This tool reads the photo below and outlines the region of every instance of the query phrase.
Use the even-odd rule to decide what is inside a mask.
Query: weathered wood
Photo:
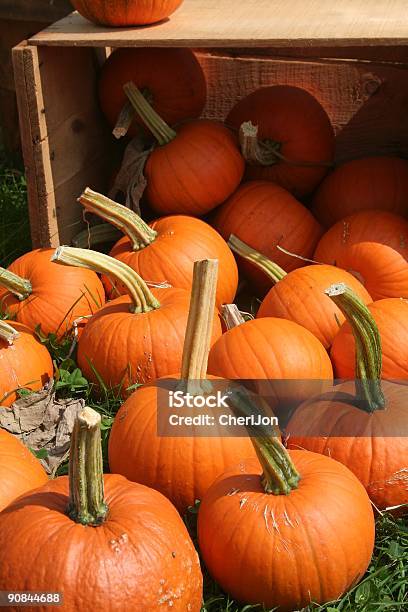
[[[51,23],[63,17],[72,11],[72,5],[69,0],[1,0],[0,7],[0,19],[35,22]]]
[[[54,45],[109,46],[149,46],[228,47],[248,47],[339,46],[404,45],[408,44],[407,0],[343,0],[336,2],[325,0],[281,0],[246,0],[242,3],[235,0],[185,0],[181,7],[167,20],[153,27],[111,29],[95,26],[75,13],[56,23],[30,40],[30,44]]]

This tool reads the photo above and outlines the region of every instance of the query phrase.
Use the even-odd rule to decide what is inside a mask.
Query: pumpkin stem
[[[89,407],[85,407],[76,417],[71,438],[69,469],[69,503],[67,511],[70,518],[77,523],[90,526],[97,526],[104,522],[108,513],[108,508],[104,498],[103,462],[101,440],[101,415]]]
[[[19,337],[19,333],[10,325],[4,321],[0,319],[0,338],[5,341],[9,346],[13,345],[14,341]]]
[[[172,141],[178,135],[158,114],[152,107],[142,93],[133,82],[128,82],[123,87],[124,91],[133,107],[138,114],[152,133],[160,145],[165,145]]]
[[[364,399],[364,409],[370,413],[385,407],[385,400],[382,390],[381,384],[382,350],[380,333],[373,317],[369,310],[359,297],[347,286],[343,283],[337,283],[330,286],[325,292],[340,309],[352,328],[356,349],[356,389],[358,397]]]
[[[212,336],[218,272],[218,259],[209,259],[195,262],[194,266],[191,298],[182,358],[181,377],[183,387],[187,393],[196,394],[202,394],[208,386],[201,382],[206,380],[207,372],[208,358]]]
[[[132,311],[136,313],[144,313],[160,307],[160,304],[151,292],[142,278],[131,268],[122,262],[105,254],[100,253],[89,249],[83,249],[65,246],[59,246],[52,257],[52,261],[65,265],[89,269],[97,273],[107,275],[122,283],[126,288],[132,300],[133,304]]]
[[[22,278],[10,271],[4,268],[0,267],[0,285],[4,287],[11,293],[17,297],[21,301],[26,299],[32,294],[32,287],[31,282],[27,279]]]
[[[271,280],[275,283],[277,283],[285,277],[287,273],[277,264],[270,260],[265,256],[242,241],[234,235],[231,235],[227,243],[234,252],[255,265],[259,269],[263,271],[268,277]]]
[[[78,200],[84,207],[87,211],[95,214],[113,225],[128,236],[134,251],[142,249],[152,243],[157,236],[157,232],[151,228],[134,211],[87,187],[81,195]]]
[[[122,237],[122,233],[119,231],[109,223],[104,223],[88,227],[75,236],[72,240],[72,246],[79,248],[90,248],[96,245],[106,243],[115,242]]]
[[[229,330],[242,324],[245,323],[245,320],[237,306],[234,304],[226,304],[222,306],[221,315],[224,322],[226,326],[227,330]]]
[[[131,103],[127,101],[122,108],[120,112],[114,128],[112,132],[113,136],[117,139],[124,137],[127,133],[134,119],[135,115],[135,111]]]

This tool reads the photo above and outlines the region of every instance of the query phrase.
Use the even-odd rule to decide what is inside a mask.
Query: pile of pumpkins
[[[91,249],[71,247],[34,250],[0,271],[0,334],[0,405],[10,407],[20,388],[39,390],[53,376],[53,362],[36,331],[62,339],[77,331],[77,363],[98,394],[99,387],[115,388],[125,400],[116,416],[109,439],[109,474],[103,476],[98,414],[87,407],[77,418],[72,440],[69,476],[49,481],[35,457],[7,432],[0,430],[0,590],[63,591],[66,610],[200,610],[203,580],[198,557],[180,516],[199,499],[198,540],[203,562],[224,590],[239,601],[289,611],[335,599],[354,585],[368,568],[374,545],[374,508],[402,512],[408,498],[406,410],[408,366],[408,161],[391,156],[356,159],[334,168],[335,137],[328,115],[314,96],[299,88],[279,85],[259,89],[237,103],[222,123],[199,118],[206,103],[206,82],[198,61],[189,49],[121,49],[111,54],[103,68],[98,89],[102,108],[113,129],[126,106],[131,113],[127,137],[147,135],[157,143],[146,153],[144,203],[156,218],[148,223],[131,209],[87,187],[79,198],[82,207],[124,233],[108,255]],[[221,379],[231,390],[231,411],[240,413],[266,402],[283,420],[285,438],[252,428],[247,437],[160,437],[157,432],[158,396],[162,379],[174,379],[174,384],[204,395]],[[239,295],[257,296],[260,304],[255,317],[245,320],[233,306],[241,280]]]

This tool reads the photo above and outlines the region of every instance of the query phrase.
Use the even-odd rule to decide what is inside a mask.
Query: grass
[[[375,553],[366,575],[361,582],[341,599],[323,606],[309,606],[302,612],[378,612],[382,611],[397,612],[408,611],[408,519],[396,519],[386,514],[377,520],[377,531]],[[26,197],[26,185],[21,166],[10,165],[0,151],[0,265],[4,266],[30,248],[29,231]],[[92,387],[82,376],[72,356],[68,356],[70,347],[69,343],[61,347],[53,339],[48,345],[53,355],[57,369],[57,379],[58,393],[64,396],[82,396],[90,406],[99,411],[102,416],[102,432],[105,467],[108,468],[107,459],[107,445],[109,433],[116,413],[121,403],[118,393],[105,388],[101,397],[96,400],[92,393]],[[272,612],[259,606],[243,606],[227,597],[206,574],[204,600],[202,612]],[[186,521],[194,540],[197,508],[193,508],[186,517]],[[67,473],[67,464],[60,466],[58,474]]]

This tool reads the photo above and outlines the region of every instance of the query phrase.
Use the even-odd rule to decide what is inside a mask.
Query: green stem
[[[355,342],[356,366],[355,364],[356,386],[358,397],[364,399],[364,409],[370,413],[385,407],[385,399],[382,391],[381,382],[382,354],[380,333],[370,311],[357,295],[347,286],[343,283],[338,283],[330,286],[325,292],[339,308],[351,326]]]
[[[69,469],[69,503],[67,512],[70,518],[77,523],[96,527],[104,522],[108,513],[108,507],[104,498],[103,462],[101,440],[101,415],[89,407],[85,407],[78,415],[75,421],[71,439]]]
[[[0,268],[0,285],[4,287],[11,293],[17,297],[21,301],[26,299],[32,294],[32,287],[31,282],[27,279],[22,278],[10,271],[4,268]]]
[[[123,87],[124,91],[135,110],[155,137],[159,144],[160,145],[165,145],[172,141],[178,134],[171,128],[167,124],[156,112],[133,82],[128,82]]]
[[[51,261],[64,265],[78,267],[88,269],[100,274],[104,274],[114,278],[125,286],[132,300],[132,311],[136,313],[147,312],[160,307],[160,304],[151,292],[141,277],[131,268],[122,262],[107,255],[88,249],[82,249],[65,246],[57,247]]]
[[[19,337],[19,333],[10,325],[3,320],[0,320],[0,339],[4,340],[9,346],[13,345],[14,341]]]
[[[232,250],[246,260],[254,264],[257,268],[261,270],[275,283],[277,283],[284,278],[287,274],[279,265],[270,260],[265,256],[249,246],[234,235],[231,235],[228,241],[228,244]]]
[[[91,248],[99,244],[115,242],[121,238],[122,232],[119,231],[109,223],[102,223],[94,226],[90,226],[79,233],[72,240],[72,246],[79,248]]]
[[[132,245],[132,249],[135,251],[142,249],[152,243],[157,238],[157,232],[152,229],[132,210],[87,187],[78,199],[87,211],[95,214],[113,225],[122,232],[127,235]]]
[[[245,320],[238,308],[235,304],[226,304],[222,306],[221,315],[227,329],[229,330],[242,324],[245,323]]]

